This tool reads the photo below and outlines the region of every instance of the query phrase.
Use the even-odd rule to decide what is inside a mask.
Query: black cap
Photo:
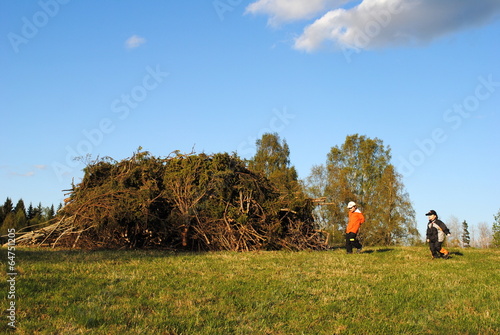
[[[437,214],[435,210],[430,210],[429,212],[425,214],[426,216],[435,215],[437,216]]]

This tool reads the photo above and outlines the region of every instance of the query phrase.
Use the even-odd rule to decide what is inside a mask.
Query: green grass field
[[[369,248],[362,254],[346,255],[344,250],[313,252],[276,252],[176,254],[162,251],[70,251],[35,249],[16,249],[16,272],[15,300],[8,299],[9,285],[5,279],[1,283],[4,315],[0,329],[4,333],[10,333],[6,311],[11,301],[16,301],[16,334],[310,334],[500,334],[500,250],[451,249],[453,258],[446,260],[432,260],[426,247]],[[7,250],[2,248],[2,266],[7,269]]]

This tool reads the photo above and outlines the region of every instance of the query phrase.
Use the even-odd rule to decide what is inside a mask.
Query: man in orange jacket
[[[360,226],[365,220],[363,215],[357,207],[356,203],[352,201],[348,202],[349,215],[349,219],[346,231],[346,249],[348,254],[352,254],[353,247],[355,247],[360,254],[362,246],[357,238],[357,236]]]

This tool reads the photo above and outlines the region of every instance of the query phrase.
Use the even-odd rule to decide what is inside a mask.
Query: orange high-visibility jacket
[[[349,219],[347,227],[346,233],[356,233],[357,235],[360,226],[365,220],[363,215],[359,209],[357,209],[353,212],[349,212]]]

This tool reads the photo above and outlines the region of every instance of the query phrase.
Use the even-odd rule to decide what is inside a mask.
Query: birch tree
[[[326,171],[327,184],[325,190],[326,201],[332,205],[327,206],[329,214],[330,224],[334,232],[334,238],[338,243],[342,243],[347,217],[346,205],[350,201],[355,201],[364,213],[366,221],[360,232],[360,237],[369,245],[411,244],[418,239],[419,234],[416,228],[415,214],[408,194],[405,190],[401,176],[390,162],[391,158],[390,148],[386,148],[380,139],[372,139],[356,134],[347,136],[343,145],[333,147],[327,156]]]

